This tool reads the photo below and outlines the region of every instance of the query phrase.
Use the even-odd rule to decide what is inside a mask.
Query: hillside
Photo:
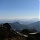
[[[12,23],[8,23],[11,25],[12,29],[20,30],[27,29],[29,27],[27,26],[19,23],[19,22],[16,22]]]
[[[11,26],[7,23],[3,24],[0,26],[0,40],[40,40],[40,32],[38,33],[39,32],[31,33],[30,34],[31,31],[27,29],[22,30],[21,33],[13,29],[11,29]],[[17,23],[19,23],[17,25],[20,23],[16,22]],[[35,35],[34,36],[34,34],[35,34]]]
[[[32,29],[30,30],[34,29],[38,31],[40,31],[40,21],[39,21],[26,25],[24,25],[18,22],[10,23],[9,24],[11,25],[12,29],[20,30],[27,29]]]
[[[33,28],[37,30],[38,31],[40,31],[40,21],[38,21],[33,23],[32,23],[28,25],[27,25],[30,29],[34,29]]]

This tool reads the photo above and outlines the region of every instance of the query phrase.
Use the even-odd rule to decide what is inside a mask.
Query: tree
[[[23,29],[21,32],[21,33],[26,34],[31,33],[29,32],[32,32],[27,29]]]
[[[3,24],[3,26],[9,30],[11,29],[11,26],[7,23]]]

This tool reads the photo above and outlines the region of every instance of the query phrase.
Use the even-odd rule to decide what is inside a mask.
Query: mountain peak
[[[19,22],[15,22],[14,24],[21,24]]]

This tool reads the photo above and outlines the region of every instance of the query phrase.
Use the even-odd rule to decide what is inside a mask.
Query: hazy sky
[[[38,18],[39,16],[39,8],[40,10],[39,5],[40,7],[39,3],[40,5],[39,0],[0,0],[0,19],[25,19]]]

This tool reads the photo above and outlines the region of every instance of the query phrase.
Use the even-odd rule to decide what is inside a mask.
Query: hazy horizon
[[[39,18],[40,20],[40,13],[39,15],[40,11],[39,8],[40,10],[39,6],[40,8],[40,0],[0,0],[0,19],[9,19],[7,20],[16,19],[28,19]]]

